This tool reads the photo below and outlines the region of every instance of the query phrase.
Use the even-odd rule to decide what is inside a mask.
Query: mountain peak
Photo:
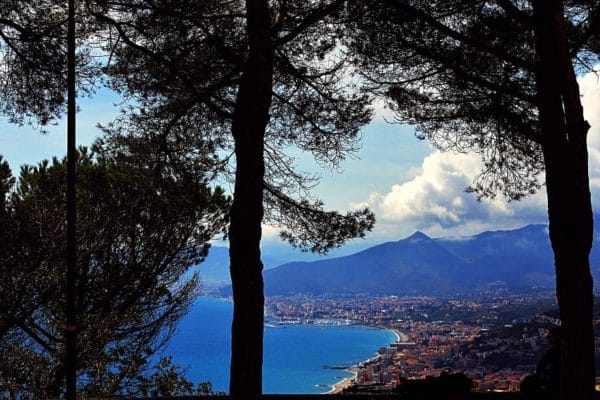
[[[432,238],[418,231],[400,241],[383,243],[344,257],[324,259],[307,263],[289,263],[264,272],[266,294],[270,296],[309,293],[315,295],[328,294],[351,294],[366,293],[380,295],[418,295],[445,296],[494,289],[499,281],[504,282],[505,287],[522,289],[531,286],[543,288],[552,288],[555,282],[552,250],[546,235],[525,229],[507,231],[489,232],[453,240]],[[600,256],[593,254],[590,259],[591,265],[600,265]],[[592,272],[598,273],[596,268],[592,268]]]
[[[405,239],[404,240],[410,243],[417,243],[431,240],[431,238],[422,232],[421,231],[417,231]]]

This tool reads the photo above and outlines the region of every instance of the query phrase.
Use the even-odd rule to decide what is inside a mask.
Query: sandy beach
[[[397,338],[397,342],[405,343],[406,342],[410,342],[411,340],[410,336],[405,333],[401,331],[396,329],[392,329],[391,331],[395,334]]]
[[[340,393],[345,389],[349,387],[353,384],[355,379],[357,375],[357,369],[356,367],[352,367],[347,370],[348,371],[354,374],[354,375],[347,378],[346,378],[333,385],[331,390],[324,394],[333,394]]]
[[[355,366],[345,370],[353,373],[353,376],[344,379],[333,385],[332,384],[332,389],[325,394],[332,394],[341,393],[345,389],[351,386],[354,382],[357,375],[358,368]],[[400,330],[394,329],[389,330],[396,336],[396,341],[401,343],[408,342],[411,340],[410,336]]]

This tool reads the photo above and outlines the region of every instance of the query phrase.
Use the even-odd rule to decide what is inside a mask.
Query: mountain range
[[[261,251],[261,257],[265,271],[292,261],[313,261],[336,257],[353,253],[364,248],[364,244],[350,244],[333,250],[326,255],[320,255],[300,251],[282,242],[266,244]],[[203,262],[195,266],[192,271],[199,271],[203,285],[213,287],[221,287],[230,284],[229,267],[229,248],[221,246],[214,245],[210,247],[209,254]]]
[[[444,295],[479,291],[497,287],[519,288],[536,287],[549,289],[554,287],[553,255],[550,244],[546,225],[529,225],[519,229],[499,231],[488,231],[473,236],[432,238],[421,232],[416,232],[407,238],[396,241],[383,243],[349,255],[312,261],[299,261],[289,262],[264,271],[265,295],[287,295],[302,293],[318,295],[325,294],[351,294],[364,293],[374,295]],[[600,277],[600,253],[593,250],[590,259],[594,278]],[[230,294],[230,288],[225,287],[221,293]]]

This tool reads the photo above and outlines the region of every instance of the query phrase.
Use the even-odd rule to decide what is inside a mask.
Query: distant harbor
[[[334,377],[340,380],[333,384],[315,384],[315,387],[327,387],[331,388],[323,394],[339,393],[355,383],[358,369],[377,362],[381,357],[381,353],[385,353],[387,349],[395,345],[404,344],[413,344],[409,335],[405,332],[399,329],[391,329],[379,326],[364,326],[358,321],[354,321],[347,318],[342,319],[320,318],[287,318],[281,319],[266,312],[265,323],[265,327],[272,328],[283,328],[287,325],[292,326],[310,325],[340,327],[338,326],[363,326],[367,329],[385,330],[390,332],[394,335],[395,340],[387,345],[379,347],[378,354],[365,360],[362,360],[353,365],[324,365],[322,368],[332,370],[343,370],[351,374],[349,377]]]
[[[263,379],[264,393],[321,394],[335,390],[348,378],[352,379],[357,375],[351,369],[341,368],[356,365],[374,356],[378,348],[397,340],[397,335],[388,330],[375,329],[347,323],[346,319],[326,319],[312,318],[309,325],[294,321],[279,323],[278,318],[267,318],[265,324]],[[214,390],[227,392],[229,383],[231,302],[208,298],[200,298],[188,314],[181,322],[177,333],[172,339],[164,353],[173,355],[175,363],[187,369],[186,377],[195,383],[210,381]],[[330,366],[335,368],[324,368]]]

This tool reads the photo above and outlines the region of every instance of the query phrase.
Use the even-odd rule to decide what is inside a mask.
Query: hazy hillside
[[[333,250],[326,256],[303,252],[293,248],[289,245],[282,242],[274,244],[265,245],[262,250],[261,257],[266,270],[294,261],[312,261],[325,259],[355,252],[357,247],[362,245],[364,248],[364,243],[352,243],[341,248]],[[230,283],[229,268],[229,249],[226,247],[213,245],[209,250],[209,253],[205,261],[195,266],[193,269],[200,272],[201,279],[204,285],[211,286],[224,286]]]
[[[509,286],[536,286],[553,287],[554,283],[553,255],[548,236],[547,227],[543,225],[530,225],[514,230],[484,232],[467,238],[441,238],[436,240],[439,244],[458,257],[476,267],[478,276],[485,282],[502,281]]]
[[[204,285],[215,286],[222,286],[230,283],[229,268],[229,258],[228,247],[211,246],[209,253],[205,261],[193,268],[198,271],[199,271],[201,280]]]
[[[270,295],[283,295],[297,293],[323,294],[328,293],[342,294],[365,293],[374,294],[423,295],[449,294],[474,291],[495,287],[536,287],[553,288],[555,283],[552,251],[546,225],[529,225],[519,229],[484,232],[473,236],[457,237],[431,238],[420,232],[398,241],[380,244],[350,255],[314,261],[290,262],[264,272],[265,282],[265,294]],[[596,245],[591,257],[592,272],[597,278],[600,274],[600,253]],[[229,293],[227,288],[222,293]]]
[[[525,287],[536,286],[550,288],[554,287],[554,275],[553,258],[546,225],[531,225],[515,230],[486,232],[470,237],[452,237],[432,239],[418,232],[403,240],[381,244],[349,256],[308,263],[289,263],[265,272],[265,290],[267,295],[282,295],[301,292],[317,294],[328,293],[359,293],[404,295],[411,294],[448,294],[466,292],[500,286],[513,287]],[[600,260],[596,250],[591,257],[593,273],[597,274]]]
[[[408,238],[400,241],[381,244],[349,256],[307,263],[289,263],[265,272],[266,295],[285,294],[297,292],[308,292],[316,294],[329,293],[358,293],[365,292],[370,294],[399,292],[416,294],[433,291],[444,292],[462,284],[461,277],[472,277],[471,266],[422,233],[418,232]],[[432,279],[438,283],[437,287],[431,288]],[[469,284],[473,285],[478,283],[470,279]]]

